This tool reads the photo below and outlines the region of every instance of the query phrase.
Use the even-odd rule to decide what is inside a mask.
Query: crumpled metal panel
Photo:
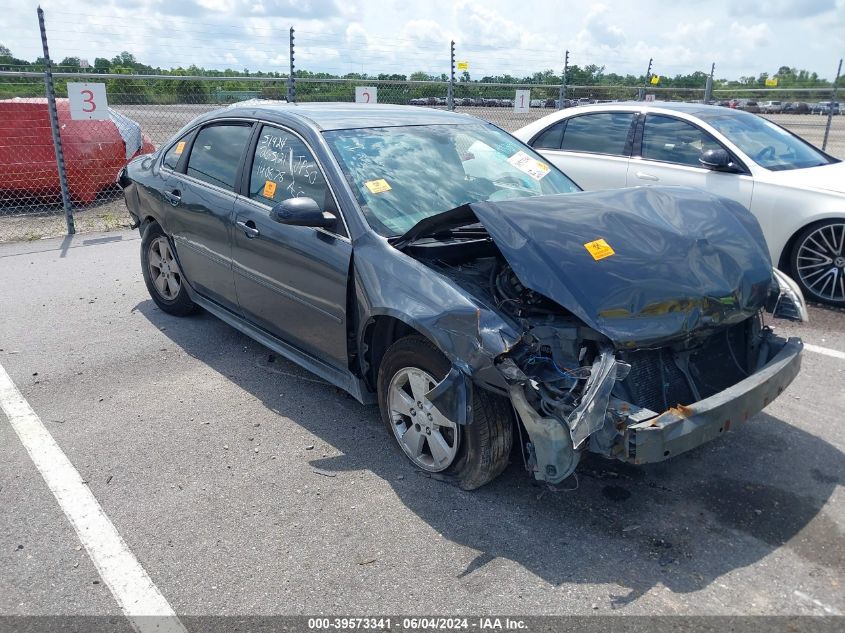
[[[676,187],[644,187],[469,204],[523,284],[558,303],[612,340],[617,347],[641,347],[676,339],[700,329],[737,323],[756,313],[765,304],[772,281],[772,266],[762,232],[755,218],[738,203],[696,189]],[[585,245],[603,239],[613,252],[600,249],[595,258]]]

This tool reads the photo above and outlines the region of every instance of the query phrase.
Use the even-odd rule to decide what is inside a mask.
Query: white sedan
[[[845,164],[764,118],[742,111],[702,104],[633,102],[582,107],[551,114],[514,132],[514,136],[535,148],[586,190],[605,189],[654,184],[694,186],[739,201],[756,216],[765,234],[773,264],[792,275],[808,298],[845,308]]]

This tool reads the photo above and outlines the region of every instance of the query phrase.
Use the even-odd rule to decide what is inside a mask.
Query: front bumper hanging
[[[636,464],[659,462],[699,446],[721,435],[760,411],[782,393],[797,375],[800,369],[803,344],[800,338],[788,338],[780,350],[770,361],[757,371],[733,386],[689,406],[675,407],[654,418],[629,425],[626,430],[627,448],[626,461]]]

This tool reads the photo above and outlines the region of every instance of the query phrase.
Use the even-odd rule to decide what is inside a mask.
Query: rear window
[[[626,145],[634,113],[613,112],[611,113],[600,113],[577,116],[568,120],[563,137],[562,150],[584,152],[622,156],[626,155]]]
[[[565,120],[557,123],[548,128],[539,135],[530,145],[536,149],[560,149],[563,136],[563,131],[566,123]]]
[[[180,140],[168,149],[163,160],[163,166],[172,170],[176,170],[179,161],[185,150],[188,138],[190,134],[188,134],[180,139]]]
[[[249,138],[251,129],[249,124],[222,124],[205,127],[198,134],[193,145],[187,168],[188,175],[216,186],[233,191],[235,187],[235,178],[243,150]]]

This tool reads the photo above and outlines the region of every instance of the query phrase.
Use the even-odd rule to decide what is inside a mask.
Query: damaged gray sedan
[[[185,316],[201,307],[280,354],[296,362],[364,402],[377,402],[391,438],[415,466],[470,490],[488,482],[506,468],[514,441],[534,479],[556,484],[571,474],[586,451],[636,464],[661,461],[719,437],[762,409],[787,387],[799,371],[802,341],[777,337],[765,323],[764,314],[806,320],[804,301],[793,282],[773,269],[757,221],[737,203],[693,189],[655,187],[586,193],[532,150],[494,126],[465,115],[406,107],[341,104],[251,105],[213,112],[191,122],[157,153],[136,159],[119,174],[128,208],[141,232],[141,269],[152,299],[166,312]]]

